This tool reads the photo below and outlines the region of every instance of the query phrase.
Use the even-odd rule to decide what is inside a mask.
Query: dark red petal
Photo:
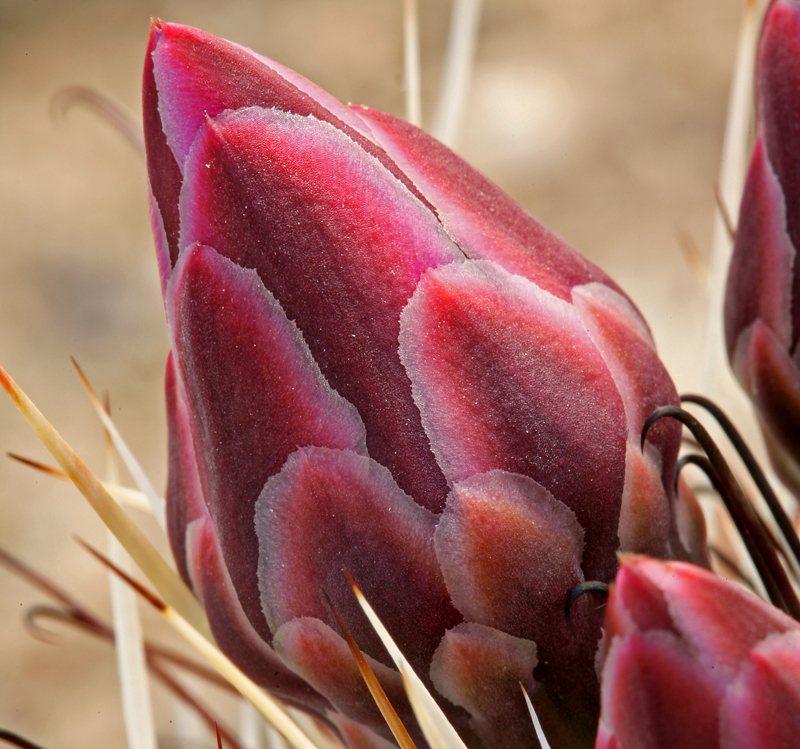
[[[454,603],[467,619],[537,643],[540,664],[535,676],[548,690],[574,697],[580,695],[584,712],[592,712],[592,691],[598,689],[593,664],[603,615],[585,598],[576,602],[572,610],[575,632],[570,631],[565,616],[565,604],[570,591],[584,579],[580,567],[584,533],[570,509],[530,478],[501,471],[493,471],[455,484],[437,527],[435,537],[436,551],[448,589]]]
[[[180,168],[167,142],[159,110],[159,95],[155,81],[152,54],[161,33],[162,24],[155,20],[151,25],[150,39],[145,59],[143,79],[143,121],[149,182],[153,198],[153,210],[158,213],[165,237],[168,257],[172,266],[177,261],[180,220],[178,212],[178,204],[182,178]],[[160,233],[156,232],[157,242]],[[154,227],[156,222],[153,215]]]
[[[734,368],[738,377],[754,402],[760,420],[772,439],[776,441],[796,465],[800,464],[800,372],[795,361],[789,355],[786,349],[767,325],[759,320],[741,335],[734,356]]]
[[[402,489],[427,508],[440,511],[447,493],[446,483],[434,459],[412,398],[410,382],[396,352],[400,313],[425,269],[462,257],[432,214],[372,158],[331,125],[311,118],[255,108],[222,115],[208,123],[196,142],[186,166],[187,181],[182,196],[182,242],[207,244],[243,267],[256,268],[261,279],[302,333],[329,385],[357,407],[366,427],[369,455],[389,469]]]
[[[197,519],[207,517],[208,513],[200,485],[189,420],[183,395],[180,391],[175,371],[173,356],[171,352],[167,361],[165,389],[168,433],[168,480],[166,494],[167,531],[176,565],[185,583],[192,585],[187,565],[186,544],[186,534],[188,525]]]
[[[475,623],[464,623],[447,632],[435,654],[431,666],[431,678],[436,689],[450,701],[468,711],[471,716],[471,725],[485,746],[529,747],[538,749],[539,745],[525,702],[521,698],[520,683],[524,684],[530,695],[536,687],[532,674],[537,663],[536,644]]]
[[[752,648],[770,634],[800,629],[797,622],[742,588],[704,569],[680,562],[665,563],[641,557],[631,561],[638,571],[659,588],[665,597],[674,627],[694,653],[695,658],[715,679],[723,681],[734,676]]]
[[[598,746],[625,749],[711,749],[718,746],[720,689],[693,655],[672,634],[661,631],[652,631],[614,640],[602,674],[602,710]]]
[[[195,520],[188,528],[187,541],[190,573],[207,613],[211,630],[220,649],[252,680],[277,695],[294,703],[322,711],[328,707],[327,701],[312,689],[309,685],[284,665],[275,653],[251,626],[240,605],[223,560],[216,533],[210,518]]]
[[[391,738],[391,733],[364,681],[348,646],[343,637],[317,618],[298,618],[286,622],[275,632],[274,645],[276,652],[287,665],[320,693],[326,697],[338,712],[357,722],[368,726],[386,738]],[[412,711],[406,696],[401,675],[396,671],[366,656],[381,685],[406,726],[413,731],[416,727]]]
[[[769,636],[753,650],[736,680],[726,694],[721,707],[721,749],[781,749],[795,746],[800,736],[800,632]]]
[[[265,639],[271,637],[261,608],[257,579],[258,545],[254,522],[254,504],[267,479],[279,471],[287,457],[299,446],[313,444],[363,450],[364,429],[354,408],[331,390],[320,373],[295,325],[291,323],[253,271],[244,270],[207,247],[197,246],[185,252],[172,278],[174,353],[185,390],[198,465],[205,499],[214,522],[231,578],[250,621]]]
[[[573,510],[587,537],[583,569],[588,578],[610,581],[616,569],[617,530],[624,482],[627,431],[623,403],[607,366],[571,306],[520,277],[509,274],[495,264],[484,261],[467,261],[428,271],[403,314],[399,347],[434,451],[449,481],[455,482],[496,468],[532,477]]]
[[[526,277],[542,288],[565,300],[570,300],[569,289],[575,285],[597,281],[618,290],[616,284],[598,268],[585,259],[556,235],[537,221],[481,174],[470,166],[445,146],[417,128],[395,117],[364,107],[353,109],[369,126],[376,140],[436,208],[444,226],[469,258],[495,261],[509,271]]]
[[[765,20],[758,52],[757,79],[760,130],[764,140],[768,159],[776,173],[786,201],[786,225],[795,249],[800,247],[800,129],[797,124],[800,119],[800,6],[792,0],[779,0],[771,5]],[[796,268],[793,275],[792,297],[793,351],[800,334],[800,274]]]
[[[728,276],[724,312],[726,341],[729,359],[733,358],[738,339],[744,330],[757,320],[762,319],[772,330],[787,350],[792,346],[792,270],[796,253],[786,232],[786,207],[780,186],[764,151],[763,143],[760,139],[755,146],[742,199],[735,243]]]
[[[397,487],[388,471],[372,460],[351,452],[307,447],[291,455],[280,474],[267,481],[256,508],[256,525],[260,544],[259,577],[265,614],[272,630],[297,617],[315,617],[337,627],[325,597],[326,592],[364,652],[384,663],[392,663],[357,603],[343,570],[346,566],[394,638],[400,648],[421,676],[426,675],[430,659],[445,630],[460,620],[449,599],[436,558],[433,543],[435,516],[415,503]]]

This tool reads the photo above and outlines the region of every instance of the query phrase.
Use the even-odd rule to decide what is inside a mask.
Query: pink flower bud
[[[329,719],[353,745],[380,747],[388,732],[361,679],[326,601],[327,595],[370,660],[404,721],[419,739],[398,672],[359,609],[341,569],[347,567],[401,648],[471,747],[537,746],[519,691],[521,680],[532,694],[549,734],[575,746],[592,745],[600,693],[594,666],[602,614],[587,598],[575,603],[572,633],[563,614],[567,596],[582,580],[613,580],[619,547],[663,557],[703,554],[697,531],[676,521],[697,516],[679,505],[671,487],[681,431],[677,423],[657,423],[642,454],[639,431],[653,408],[678,401],[640,314],[612,281],[441,144],[399,119],[365,108],[344,106],[300,76],[250,51],[194,29],[157,22],[153,26],[144,79],[145,124],[154,226],[172,345],[166,376],[170,432],[169,531],[179,570],[201,598],[220,646],[252,677],[281,697]]]
[[[798,344],[800,337],[800,270],[795,259],[800,242],[800,63],[800,4],[794,0],[773,0],[765,18],[757,58],[758,138],[751,161],[741,205],[735,245],[729,273],[725,304],[725,330],[729,360],[739,381],[753,401],[774,466],[786,483],[800,493],[800,378]]]
[[[800,730],[800,624],[738,586],[691,564],[628,556],[623,559],[608,601],[603,648],[605,661],[602,672],[602,710],[596,749],[777,749],[796,745]]]

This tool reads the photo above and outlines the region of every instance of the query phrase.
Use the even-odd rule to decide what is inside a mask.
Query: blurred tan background
[[[402,115],[402,0],[279,0],[215,2],[116,0],[0,0],[0,361],[97,472],[103,470],[102,436],[67,356],[75,355],[98,390],[110,390],[114,417],[159,490],[165,483],[165,434],[161,383],[167,345],[155,260],[149,235],[144,164],[119,134],[90,113],[74,110],[60,123],[50,116],[50,99],[61,86],[86,83],[139,113],[140,75],[150,16],[196,25],[250,47],[299,71],[343,100],[363,103]],[[688,234],[704,252],[710,242],[723,124],[743,0],[485,0],[472,90],[457,149],[534,214],[618,280],[644,312],[680,391],[700,387],[705,293],[682,257],[677,233]],[[124,746],[113,655],[109,647],[63,629],[57,645],[40,643],[23,630],[24,610],[44,598],[0,568],[0,724],[52,749]],[[106,614],[108,610],[106,575],[71,538],[74,532],[103,547],[104,532],[78,493],[4,458],[0,460],[0,543]],[[420,0],[425,122],[430,123],[447,33],[450,2]],[[0,447],[46,460],[45,453],[11,404],[0,399]],[[176,728],[166,698],[157,692],[159,729],[165,747]]]

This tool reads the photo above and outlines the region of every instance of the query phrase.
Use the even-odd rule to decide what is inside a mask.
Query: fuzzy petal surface
[[[167,362],[165,383],[168,438],[168,480],[166,494],[167,533],[178,570],[182,578],[188,585],[192,585],[187,564],[186,535],[189,524],[198,519],[208,517],[208,511],[204,498],[197,469],[196,456],[194,452],[190,420],[185,401],[175,370],[174,357],[170,352]]]
[[[302,332],[309,349],[331,387],[356,407],[366,427],[368,454],[390,470],[401,488],[430,510],[441,511],[448,487],[434,458],[411,394],[411,385],[397,353],[400,313],[427,268],[463,258],[444,233],[436,217],[376,160],[328,122],[277,111],[253,108],[221,115],[201,130],[186,162],[186,184],[181,197],[181,239],[184,244],[205,243],[244,268],[254,268],[265,285]]]
[[[553,695],[581,695],[583,709],[588,712],[596,685],[593,659],[600,633],[601,614],[596,612],[586,597],[577,601],[572,610],[575,632],[570,632],[564,612],[567,596],[583,579],[580,563],[584,545],[584,534],[570,509],[529,477],[493,470],[456,484],[437,527],[435,539],[437,554],[452,601],[467,619],[536,643],[539,663],[535,676]]]
[[[391,734],[359,671],[350,649],[340,634],[318,619],[301,617],[287,622],[276,631],[274,645],[279,656],[294,671],[328,699],[338,712],[359,723],[368,726],[386,739],[391,738]],[[381,685],[406,726],[410,730],[418,732],[411,708],[407,700],[400,673],[366,656]]]
[[[572,509],[586,534],[585,573],[589,578],[610,581],[616,569],[617,529],[624,482],[627,429],[623,403],[606,363],[570,305],[489,261],[470,261],[438,268],[427,272],[402,316],[400,349],[431,444],[448,480],[454,483],[495,468],[531,477]]]
[[[710,749],[719,745],[719,707],[722,691],[688,649],[672,634],[662,631],[650,631],[615,640],[611,647],[603,673],[602,688],[602,713],[596,748],[633,749]]]
[[[726,694],[720,711],[721,727],[721,749],[781,749],[794,746],[800,736],[800,632],[769,636],[751,652],[739,675]]]
[[[217,531],[225,560],[242,605],[254,627],[266,638],[271,637],[262,612],[257,580],[258,544],[255,529],[255,502],[267,479],[279,471],[288,456],[300,446],[313,444],[363,450],[364,429],[354,408],[328,387],[297,329],[253,271],[245,270],[207,247],[197,246],[185,252],[173,278],[171,297],[174,301],[173,326],[174,349],[187,399],[195,451],[204,458],[197,461],[204,496]]]
[[[734,585],[720,577],[693,565],[674,562],[664,563],[641,557],[630,562],[663,593],[675,629],[692,648],[699,663],[717,679],[729,678],[737,672],[750,651],[762,640],[771,634],[800,629],[800,625],[782,612],[753,595],[740,586]]]
[[[462,618],[452,606],[436,558],[433,541],[435,516],[415,503],[397,487],[388,471],[370,459],[352,452],[307,447],[292,454],[279,474],[267,481],[256,508],[256,527],[260,544],[259,577],[264,611],[273,630],[297,617],[314,617],[337,627],[324,593],[326,592],[363,651],[385,664],[392,662],[357,603],[343,570],[347,568],[416,671],[424,676],[442,634]]]
[[[249,622],[240,604],[223,560],[216,533],[208,517],[195,520],[187,530],[187,548],[191,578],[207,612],[212,633],[221,650],[253,681],[294,704],[311,706],[318,710],[325,710],[329,703],[298,676],[287,668],[272,648],[262,639]]]
[[[737,375],[753,401],[762,424],[771,436],[792,459],[795,465],[800,464],[800,371],[797,364],[764,321],[758,320],[741,335],[734,356],[733,364]]]
[[[366,107],[355,107],[354,111],[368,124],[376,140],[436,208],[444,226],[469,258],[494,261],[510,272],[524,276],[549,292],[568,301],[572,286],[596,281],[618,290],[616,284],[602,271],[584,258],[554,233],[541,224],[479,172],[470,166],[448,148],[421,130],[391,115]]]
[[[786,231],[786,206],[780,184],[766,156],[763,141],[759,139],[754,150],[743,194],[735,243],[728,276],[724,314],[726,340],[729,358],[733,358],[738,340],[743,331],[760,318],[767,325],[786,349],[792,346],[792,274],[796,252]]]
[[[473,728],[487,746],[539,747],[520,688],[523,683],[530,694],[535,691],[535,683],[532,676],[537,660],[535,643],[512,636],[498,630],[475,623],[463,623],[447,632],[435,654],[431,666],[431,678],[437,690],[452,702],[470,712]]]
[[[800,128],[796,125],[800,119],[800,6],[792,0],[778,0],[771,3],[765,19],[758,51],[757,84],[760,129],[766,149],[767,156],[777,177],[785,199],[786,227],[794,248],[800,247]],[[800,274],[795,268],[792,289],[792,324],[793,334],[791,348],[793,352],[800,335]]]

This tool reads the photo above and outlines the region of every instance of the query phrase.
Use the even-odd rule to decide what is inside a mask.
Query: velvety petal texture
[[[725,329],[728,355],[735,374],[754,403],[776,471],[794,493],[800,497],[800,378],[798,344],[800,337],[800,266],[796,257],[800,239],[800,95],[800,4],[795,0],[772,0],[766,14],[758,50],[757,85],[759,138],[755,146],[742,199],[725,300]]]
[[[744,749],[778,749],[795,745],[800,685],[800,624],[738,586],[691,564],[625,556],[608,601],[602,657],[602,714],[595,749],[659,749],[663,748]]]
[[[640,428],[654,407],[679,402],[644,322],[633,304],[610,279],[444,146],[413,126],[368,108],[345,106],[297,74],[248,50],[189,27],[155,21],[145,63],[143,96],[152,221],[172,346],[166,384],[169,424],[168,531],[180,573],[202,600],[219,645],[248,674],[279,697],[314,714],[352,749],[385,749],[393,743],[337,627],[333,606],[363,650],[420,749],[427,746],[403,692],[402,679],[351,593],[346,568],[470,749],[538,746],[518,683],[526,685],[554,749],[591,747],[598,721],[600,690],[595,667],[603,613],[589,595],[573,603],[569,627],[564,608],[574,586],[588,580],[613,581],[619,548],[668,557],[704,556],[701,515],[677,502],[672,486],[681,429],[664,421],[653,429],[644,453],[639,446]]]

